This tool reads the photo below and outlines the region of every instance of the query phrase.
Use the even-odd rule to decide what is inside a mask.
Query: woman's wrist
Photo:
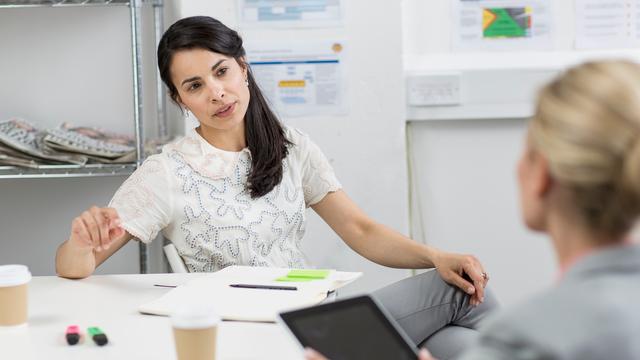
[[[85,256],[90,254],[93,255],[93,247],[91,246],[84,246],[79,244],[75,241],[69,239],[62,245],[65,247],[76,256]]]
[[[424,256],[423,258],[424,268],[435,268],[442,253],[442,251],[428,245],[422,245],[424,248],[424,253],[423,251]]]
[[[59,247],[56,253],[56,273],[60,276],[67,278],[83,278],[89,276],[95,268],[95,257],[93,254],[93,249],[90,247],[82,247],[70,240],[67,240]]]

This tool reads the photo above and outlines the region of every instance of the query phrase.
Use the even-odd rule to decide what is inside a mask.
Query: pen
[[[275,290],[297,290],[297,287],[291,286],[266,285],[244,284],[230,284],[229,287],[240,288],[262,289]]]

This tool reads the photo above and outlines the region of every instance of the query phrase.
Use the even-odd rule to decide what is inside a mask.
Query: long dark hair
[[[177,51],[193,49],[203,49],[234,58],[241,66],[247,69],[250,98],[245,118],[245,135],[247,144],[251,154],[251,168],[247,181],[250,194],[252,198],[258,198],[268,193],[281,182],[283,174],[283,166],[282,161],[288,154],[288,147],[291,143],[286,137],[281,123],[269,107],[254,78],[248,63],[244,60],[245,52],[242,39],[237,32],[229,28],[217,20],[206,16],[195,16],[182,19],[170,26],[163,36],[159,43],[157,53],[158,65],[161,77],[168,88],[170,97],[177,104],[178,92],[176,87],[171,80],[170,68],[173,56]]]

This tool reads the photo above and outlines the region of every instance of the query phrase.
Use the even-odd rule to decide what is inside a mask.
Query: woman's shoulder
[[[293,143],[297,143],[295,142],[304,139],[308,139],[308,134],[297,128],[290,126],[286,125],[282,125],[285,133],[286,138]]]
[[[169,167],[169,163],[171,159],[171,154],[174,150],[174,149],[183,147],[185,139],[182,137],[168,143],[162,147],[161,152],[147,156],[142,163],[134,173],[134,177],[143,175],[143,174],[163,172]]]
[[[127,180],[130,182],[139,182],[144,179],[154,179],[158,176],[166,173],[166,160],[165,156],[161,153],[157,154],[151,155],[146,158],[131,175]],[[161,179],[165,176],[160,176]]]
[[[163,146],[162,151],[160,155],[167,156],[174,152],[176,152],[187,155],[198,155],[202,153],[202,145],[200,140],[194,135],[196,131],[187,131],[186,134],[174,140]]]
[[[313,142],[310,137],[307,133],[297,128],[289,126],[283,126],[286,138],[291,142],[293,148],[299,151],[303,151],[309,147]]]

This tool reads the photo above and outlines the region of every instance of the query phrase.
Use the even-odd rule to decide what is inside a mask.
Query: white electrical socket
[[[452,105],[459,105],[461,101],[460,98],[461,76],[459,73],[433,73],[435,74],[415,75],[410,75],[407,79],[407,92],[408,104],[411,106],[429,106]]]

